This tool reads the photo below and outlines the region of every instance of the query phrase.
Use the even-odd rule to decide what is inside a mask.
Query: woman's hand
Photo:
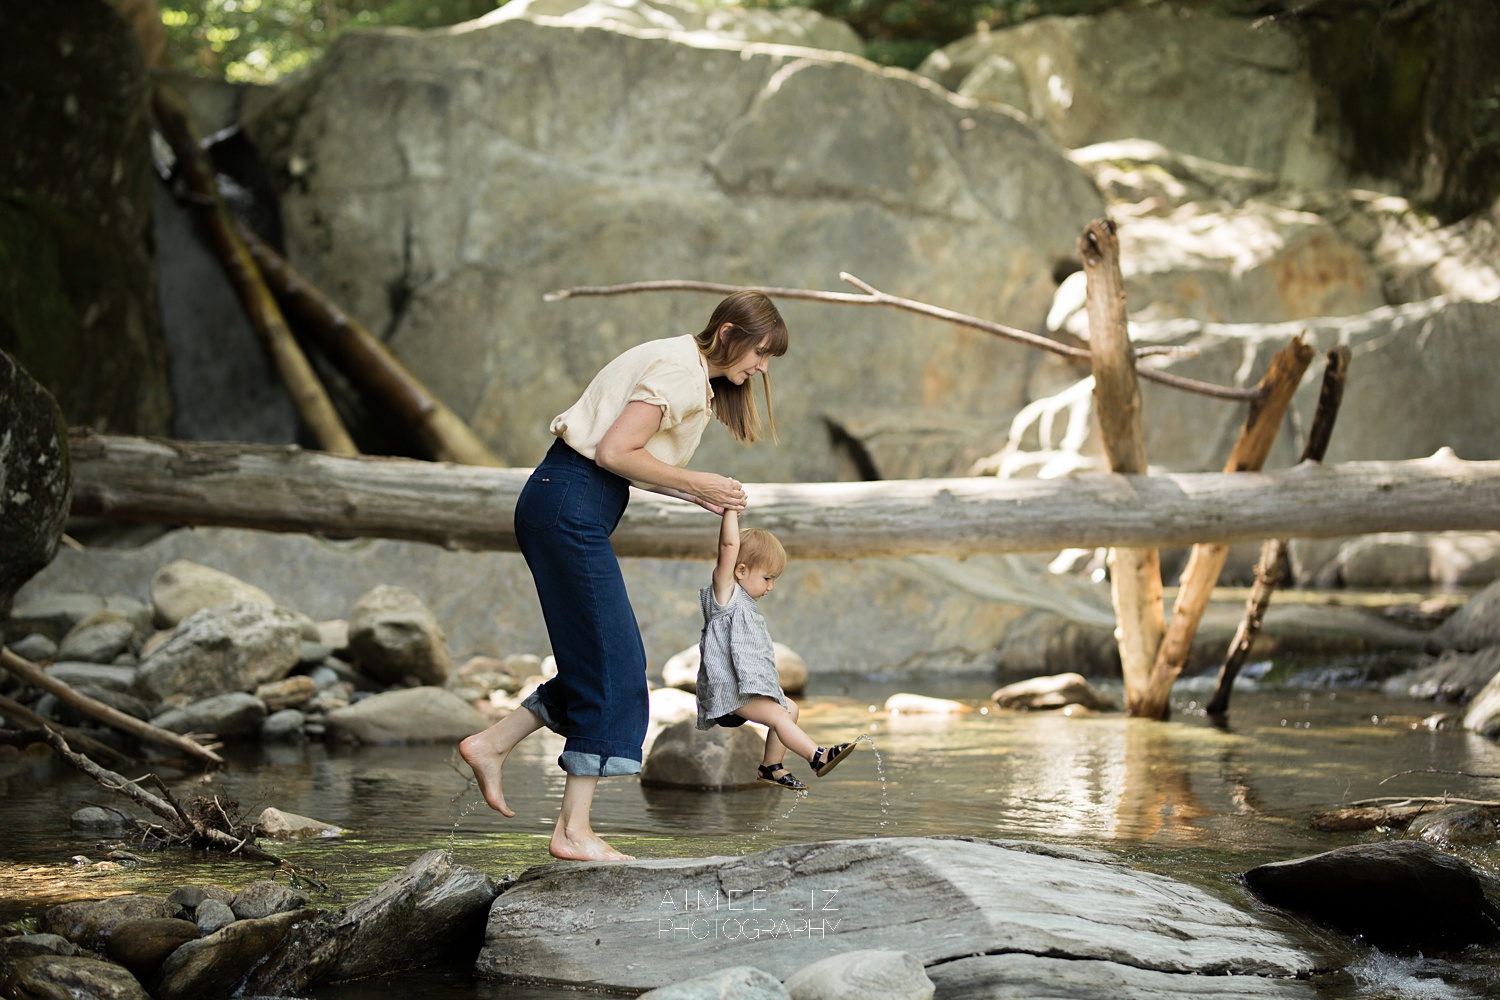
[[[710,473],[703,473],[696,477],[690,491],[690,498],[704,508],[716,514],[722,514],[726,509],[738,511],[745,510],[747,503],[747,496],[742,485],[736,480]]]

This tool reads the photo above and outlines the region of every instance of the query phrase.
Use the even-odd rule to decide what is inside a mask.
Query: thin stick
[[[152,743],[168,746],[181,751],[213,767],[224,766],[223,758],[195,741],[135,718],[99,701],[82,694],[7,648],[0,650],[0,665],[27,683],[51,693],[74,707],[114,728]]]
[[[1378,784],[1383,784],[1397,777],[1412,774],[1444,774],[1476,778],[1500,778],[1500,774],[1468,772],[1460,770],[1453,770],[1433,768],[1419,768],[1400,771],[1381,780]]]
[[[1019,329],[917,301],[884,293],[847,272],[840,272],[840,278],[864,291],[860,294],[762,286],[742,286],[722,283],[685,280],[644,281],[607,286],[580,286],[554,291],[543,296],[545,301],[558,301],[575,297],[613,295],[660,291],[697,291],[718,294],[730,294],[743,290],[759,291],[776,298],[862,306],[887,306],[985,332],[1001,338],[1087,363],[1091,360],[1091,353]],[[1231,401],[1254,401],[1255,388],[1223,387],[1146,367],[1139,367],[1139,377],[1190,392]],[[1137,358],[1152,354],[1183,353],[1175,348],[1148,347],[1137,350]]]

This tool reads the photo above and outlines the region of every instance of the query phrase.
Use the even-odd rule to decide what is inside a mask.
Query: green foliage
[[[167,60],[173,68],[204,76],[217,77],[236,82],[268,82],[311,63],[326,50],[338,33],[351,27],[379,26],[438,27],[472,19],[498,7],[504,0],[160,0],[161,16],[167,32]]]

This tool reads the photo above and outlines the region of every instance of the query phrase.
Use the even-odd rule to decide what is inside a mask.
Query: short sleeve
[[[702,373],[671,363],[657,363],[648,368],[629,396],[628,402],[641,401],[663,407],[662,431],[678,425],[689,415],[704,409],[706,405]]]

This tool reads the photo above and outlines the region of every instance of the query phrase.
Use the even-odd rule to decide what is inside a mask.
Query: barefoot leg
[[[786,748],[809,761],[817,751],[818,745],[797,725],[796,718],[772,698],[758,696],[734,712],[738,715],[766,726],[772,731],[768,736],[764,763],[769,764],[782,760]],[[780,745],[776,748],[782,752],[772,759],[772,739]]]
[[[597,776],[584,776],[568,774],[566,779],[562,807],[549,846],[549,853],[556,858],[574,860],[633,860],[631,856],[616,851],[591,830],[590,811],[598,780]]]
[[[516,815],[506,805],[503,794],[501,772],[506,757],[518,742],[543,727],[540,718],[528,709],[519,708],[487,729],[464,739],[459,746],[460,755],[472,770],[484,799],[491,808],[508,817]]]

